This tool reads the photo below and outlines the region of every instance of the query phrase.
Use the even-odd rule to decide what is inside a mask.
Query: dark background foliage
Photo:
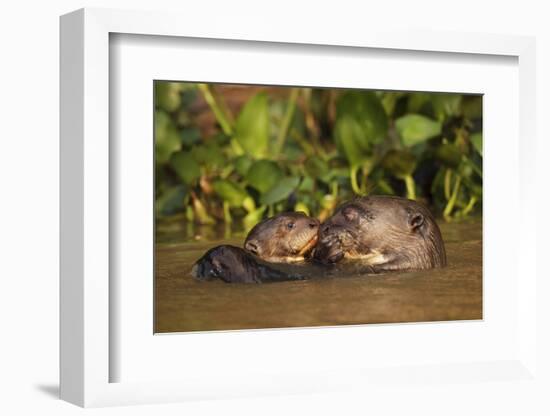
[[[155,86],[155,142],[156,214],[158,218],[179,214],[195,224],[238,223],[248,228],[266,216],[287,210],[300,210],[324,220],[339,203],[356,195],[389,194],[421,200],[447,221],[458,220],[480,213],[482,201],[482,96],[476,95],[304,88],[247,86],[156,81]]]

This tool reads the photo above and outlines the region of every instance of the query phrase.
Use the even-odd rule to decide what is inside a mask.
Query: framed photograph
[[[345,325],[358,324],[482,319],[482,95],[471,94],[200,83],[155,80],[155,333]],[[279,283],[263,287],[231,287],[223,283]]]
[[[183,27],[175,14],[83,9],[61,17],[61,398],[82,406],[95,406],[372,389],[391,384],[499,381],[536,383],[535,223],[529,178],[534,168],[534,40],[526,37],[461,34],[390,33],[368,28],[359,38],[345,33],[326,38],[321,29],[307,33],[252,27],[246,36],[234,34],[227,25],[206,28],[197,22]]]

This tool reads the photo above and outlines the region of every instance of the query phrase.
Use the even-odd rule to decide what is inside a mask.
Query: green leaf
[[[166,216],[171,215],[179,211],[183,210],[183,204],[186,193],[186,187],[183,185],[177,185],[169,188],[165,190],[159,198],[157,198],[155,205],[157,216]]]
[[[260,199],[261,204],[266,205],[270,205],[283,200],[287,198],[299,184],[300,180],[298,177],[286,177],[278,181],[276,185],[270,189],[267,193],[263,194]]]
[[[304,155],[304,151],[302,147],[298,146],[297,144],[293,142],[287,141],[284,146],[282,154],[284,155],[284,159],[288,161],[295,162],[299,163],[299,160],[302,159]]]
[[[170,116],[165,112],[160,110],[156,110],[155,113],[155,117],[154,122],[155,126],[155,137],[158,141],[159,136],[161,136],[165,134],[166,130],[171,122]]]
[[[245,155],[241,155],[241,156],[236,157],[233,162],[235,169],[239,175],[244,176],[246,175],[251,166],[253,162],[252,161],[249,157]]]
[[[411,147],[427,140],[440,134],[442,126],[440,122],[435,121],[423,116],[415,114],[409,114],[396,120],[395,124],[398,132],[401,137],[403,144],[407,147]]]
[[[396,104],[399,98],[403,96],[405,94],[402,92],[393,92],[387,91],[389,92],[383,92],[381,98],[381,102],[387,115],[391,116],[393,113],[395,109]]]
[[[178,131],[176,127],[172,122],[169,116],[164,111],[155,111],[155,159],[157,163],[163,164],[167,162],[172,154],[181,148],[181,143]]]
[[[390,150],[384,157],[382,161],[382,166],[392,174],[398,178],[402,179],[412,174],[416,168],[416,159],[413,154],[408,151],[404,150]]]
[[[348,160],[349,164],[353,167],[359,166],[362,162],[368,158],[368,143],[365,143],[363,133],[361,126],[355,119],[350,116],[340,116],[336,122],[334,133],[336,142],[338,147]]]
[[[439,93],[435,94],[435,93],[431,95],[431,100],[435,115],[439,121],[443,121],[448,117],[459,116],[461,113],[462,94],[452,94],[448,93],[444,94]]]
[[[407,106],[407,112],[412,113],[417,113],[422,112],[429,103],[430,98],[430,94],[418,92],[419,93],[411,93],[408,95]]]
[[[324,160],[316,156],[312,156],[306,160],[304,167],[308,175],[314,178],[321,178],[326,176],[330,173],[328,165]]]
[[[275,162],[267,160],[259,160],[252,164],[245,178],[250,185],[261,193],[264,193],[271,189],[282,177],[283,173],[279,167]]]
[[[186,128],[181,131],[180,136],[182,144],[188,147],[190,147],[195,144],[200,142],[201,140],[201,136],[200,131],[196,128]]]
[[[268,96],[264,93],[260,93],[250,98],[239,114],[235,128],[235,138],[245,151],[250,155],[256,158],[260,158],[266,155],[269,139],[269,126],[268,103]]]
[[[299,191],[307,192],[311,192],[314,190],[315,186],[314,180],[311,177],[307,176],[305,177],[304,177],[300,184],[298,188]]]
[[[483,133],[479,132],[470,136],[470,141],[475,149],[479,154],[481,157],[482,155],[483,143],[482,138],[482,134]]]
[[[168,112],[173,112],[180,106],[181,102],[180,92],[181,90],[180,83],[169,82],[165,81],[155,81],[155,98],[156,106]]]
[[[477,119],[482,117],[482,99],[483,101],[482,95],[464,95],[462,101],[462,112],[465,117],[469,119]]]
[[[358,125],[361,133],[357,136],[356,140],[360,141],[360,146],[367,151],[371,149],[373,145],[381,142],[386,138],[388,127],[388,121],[386,113],[382,104],[374,92],[367,91],[350,91],[343,94],[337,102],[337,120],[343,117],[351,117]]]
[[[170,164],[180,179],[186,184],[190,184],[197,179],[200,175],[200,168],[199,166],[193,157],[189,152],[178,152],[174,153],[170,159]]]
[[[460,165],[462,158],[462,154],[459,148],[455,144],[447,143],[439,145],[435,152],[435,157],[442,162],[447,166],[452,168],[456,168]]]
[[[264,213],[267,207],[266,206],[262,206],[248,213],[243,219],[243,223],[246,230],[248,231],[261,221]]]
[[[224,201],[228,202],[231,207],[238,207],[242,206],[245,200],[248,196],[245,190],[235,183],[231,181],[227,180],[219,180],[213,183],[214,190]]]
[[[221,167],[225,165],[225,159],[224,155],[222,151],[218,145],[214,143],[209,143],[205,145],[196,145],[191,149],[191,153],[195,159],[200,165],[209,169]]]

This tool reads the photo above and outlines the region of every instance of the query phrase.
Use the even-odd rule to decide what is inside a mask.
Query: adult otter
[[[285,212],[269,218],[255,225],[249,233],[245,240],[244,246],[245,250],[255,255],[264,260],[271,262],[291,262],[303,260],[312,250],[317,242],[319,225],[319,221],[306,215],[301,212]]]
[[[229,245],[222,245],[213,248],[208,251],[194,264],[192,271],[192,276],[200,280],[210,280],[219,279],[228,283],[257,283],[276,282],[294,280],[302,280],[301,276],[284,272],[276,269],[258,259],[241,248]]]
[[[336,263],[344,259],[359,259],[373,273],[396,270],[427,269],[446,266],[446,254],[440,231],[430,211],[420,203],[402,198],[389,196],[369,196],[355,199],[340,206],[334,214],[321,225],[319,239],[313,258],[323,263]]]

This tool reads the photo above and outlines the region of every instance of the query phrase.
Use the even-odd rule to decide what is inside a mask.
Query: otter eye
[[[290,229],[294,229],[295,227],[295,223],[291,222],[287,224],[287,228]]]

